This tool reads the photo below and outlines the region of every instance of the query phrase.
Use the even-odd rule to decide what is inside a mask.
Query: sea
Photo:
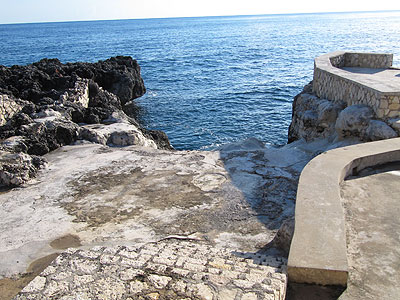
[[[166,131],[175,149],[195,149],[208,150],[217,149],[226,143],[239,142],[252,136],[271,146],[284,145],[287,141],[287,131],[291,120],[293,99],[313,77],[314,57],[336,50],[394,53],[394,66],[400,66],[400,11],[382,12],[328,13],[210,17],[124,20],[17,24],[0,25],[0,65],[8,66],[29,64],[44,58],[58,58],[61,62],[96,61],[119,55],[131,56],[138,61],[147,90],[147,94],[136,100],[140,108],[139,118],[146,128]]]

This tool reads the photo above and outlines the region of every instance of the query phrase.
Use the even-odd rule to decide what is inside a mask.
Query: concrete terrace
[[[347,73],[345,73],[346,78],[359,83],[367,87],[371,87],[373,89],[381,91],[385,93],[389,93],[400,94],[400,69],[394,68],[372,68],[350,67],[343,67],[340,69]]]
[[[328,99],[334,101],[344,101],[348,105],[361,104],[365,104],[371,107],[375,112],[378,118],[384,119],[400,117],[400,70],[392,67],[393,54],[360,53],[337,51],[320,56],[315,59],[314,75],[313,82],[313,90],[318,97]]]
[[[365,178],[354,180],[352,185],[344,180],[349,176],[354,175],[366,168],[387,164],[389,169],[398,170],[400,158],[400,138],[392,139],[340,148],[326,152],[312,160],[305,168],[300,176],[296,201],[295,224],[295,231],[291,246],[288,263],[288,275],[291,282],[325,285],[341,285],[348,288],[339,299],[394,299],[399,297],[400,291],[397,285],[400,278],[399,260],[396,252],[400,245],[400,240],[395,232],[399,232],[398,214],[392,213],[399,210],[398,202],[397,173],[391,176],[384,175],[376,178],[364,173]],[[400,70],[391,67],[393,58],[391,54],[356,53],[339,51],[318,57],[315,61],[313,88],[318,97],[336,101],[344,101],[347,105],[362,104],[370,106],[375,112],[378,118],[387,122],[397,121],[400,114]]]

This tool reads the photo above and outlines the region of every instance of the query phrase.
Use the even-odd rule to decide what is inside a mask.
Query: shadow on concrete
[[[314,146],[304,149],[293,144],[282,147],[267,147],[260,141],[254,138],[250,138],[231,146],[220,149],[220,156],[232,183],[241,193],[249,211],[249,217],[253,218],[256,217],[258,221],[270,234],[270,239],[257,244],[259,245],[254,252],[266,254],[270,252],[274,254],[277,250],[281,251],[278,256],[287,258],[290,245],[291,234],[285,234],[293,230],[294,225],[293,223],[295,208],[298,180],[302,170],[312,157],[319,153],[318,148]],[[287,220],[293,226],[286,228],[286,223],[284,229],[284,234],[279,239],[283,239],[285,247],[281,247],[281,243],[276,243],[273,238],[281,227]]]
[[[377,74],[385,71],[388,69],[382,69],[384,68],[378,69],[368,68],[350,67],[343,67],[339,69],[341,69],[348,72],[358,74],[368,74],[372,75],[373,74]]]
[[[353,180],[359,178],[363,178],[372,175],[386,172],[399,171],[400,171],[400,161],[396,161],[398,162],[392,162],[384,164],[374,166],[363,169],[357,173],[352,175],[352,176],[347,177],[346,180]]]
[[[259,140],[251,138],[237,144],[232,148],[220,148],[220,156],[232,183],[242,193],[251,213],[256,216],[258,221],[270,234],[270,239],[259,243],[253,254],[270,255],[287,259],[294,228],[294,216],[298,182],[301,172],[307,163],[319,153],[320,148],[315,146],[303,148],[295,143],[281,147],[267,147]]]
[[[351,176],[344,181],[341,191],[342,199],[345,212],[347,231],[347,253],[349,264],[349,277],[347,289],[344,294],[343,299],[399,299],[400,293],[399,283],[400,273],[400,238],[399,200],[400,161],[390,162],[361,170],[356,176]]]
[[[306,158],[299,156],[293,156],[293,163],[298,166],[293,168],[293,164],[280,163],[278,167],[273,164],[268,164],[268,157],[266,149],[257,149],[253,150],[233,151],[221,151],[221,157],[222,157],[227,171],[234,185],[241,190],[252,210],[258,217],[259,222],[263,224],[267,230],[276,232],[284,224],[286,220],[293,218],[296,198],[298,181],[301,171],[306,164],[316,153],[312,154]],[[288,282],[286,299],[291,300],[329,300],[338,299],[346,288],[337,286],[324,286],[308,284],[301,284]],[[289,251],[291,238],[290,234],[282,234],[287,246],[283,248],[280,240],[277,236],[268,243],[258,249],[254,253],[246,252],[233,252],[236,256],[248,259],[252,259],[254,264],[265,264],[273,266],[274,260],[279,261],[287,259]],[[254,176],[255,181],[260,176],[262,184],[258,187],[259,193],[248,194],[248,189],[251,184],[250,181],[246,184],[232,165],[238,168],[246,169],[250,175]],[[251,161],[258,160],[260,167],[251,168],[245,165],[246,161],[244,158],[246,155],[252,157]],[[236,159],[239,163],[242,156],[242,165],[238,164],[232,164],[232,160]],[[286,155],[291,153],[282,153],[282,160],[287,159]],[[269,173],[268,169],[275,170]],[[292,155],[296,155],[293,151]]]
[[[6,193],[12,190],[14,188],[12,187],[0,186],[0,194]]]
[[[329,285],[325,286],[314,284],[309,284],[295,283],[289,281],[287,287],[285,300],[335,300],[339,298],[344,292],[346,288],[341,286],[337,286]],[[233,254],[239,257],[247,259],[252,259],[254,264],[261,264],[266,263],[274,268],[274,260],[268,259],[271,257],[277,257],[276,261],[277,265],[283,260],[278,256],[286,255],[278,249],[267,245],[265,248],[261,249],[255,253],[243,252],[233,252]]]
[[[325,286],[305,284],[293,283],[289,283],[287,287],[286,300],[335,300],[339,298],[344,291],[345,288],[336,286]]]
[[[294,174],[290,170],[290,165],[286,166],[278,166],[268,165],[268,158],[265,157],[267,152],[265,147],[256,149],[231,151],[220,150],[222,160],[232,182],[236,188],[240,190],[252,213],[251,217],[256,216],[259,222],[269,231],[276,232],[281,226],[285,220],[293,218],[299,173]],[[269,248],[274,248],[274,243],[270,241],[265,245],[256,252],[267,253]]]

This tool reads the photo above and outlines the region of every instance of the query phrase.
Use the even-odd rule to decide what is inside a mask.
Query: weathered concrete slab
[[[290,250],[288,264],[288,271],[289,279],[295,282],[314,283],[325,285],[346,285],[348,276],[345,222],[343,209],[340,196],[340,184],[346,176],[370,166],[400,160],[400,138],[357,145],[332,150],[322,154],[311,161],[304,169],[300,177],[297,195],[295,215],[295,231]]]
[[[388,69],[380,69],[364,68],[348,67],[344,67],[340,69],[346,72],[343,73],[347,78],[360,83],[368,87],[387,93],[400,93],[400,69],[394,69],[396,68]]]
[[[400,218],[400,161],[375,168],[365,169],[355,176],[350,177],[344,181],[341,188],[343,204],[345,209],[349,271],[349,279],[347,289],[340,299],[400,299]]]

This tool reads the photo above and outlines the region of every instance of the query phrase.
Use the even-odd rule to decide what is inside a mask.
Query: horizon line
[[[302,15],[325,14],[340,14],[363,13],[377,13],[396,12],[400,12],[400,10],[381,10],[359,11],[343,11],[321,12],[310,12],[288,13],[280,13],[258,14],[232,15],[218,15],[196,16],[168,17],[152,17],[134,18],[100,19],[78,20],[72,20],[50,21],[42,21],[24,22],[20,22],[0,23],[0,25],[12,25],[35,24],[41,24],[62,23],[85,22],[117,21],[140,20],[157,20],[178,19],[201,18],[209,18],[216,17],[214,18],[223,17],[246,17],[269,16]]]

